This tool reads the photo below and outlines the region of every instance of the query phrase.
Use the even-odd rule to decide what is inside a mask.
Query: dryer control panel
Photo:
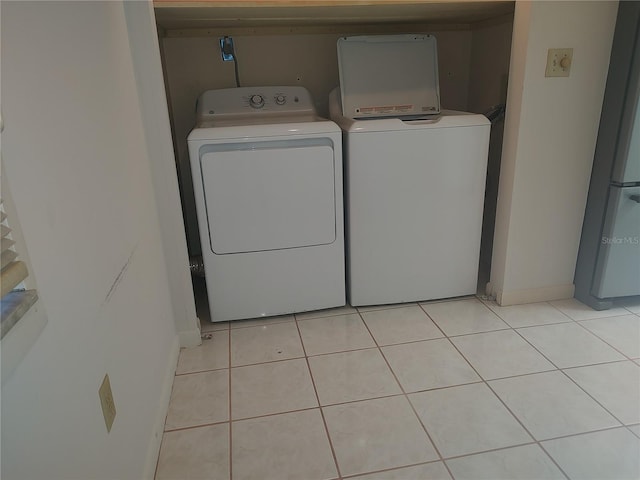
[[[243,87],[204,91],[198,100],[197,109],[197,120],[202,121],[229,116],[284,114],[315,114],[316,112],[310,93],[303,87],[297,86],[269,86],[265,87]]]

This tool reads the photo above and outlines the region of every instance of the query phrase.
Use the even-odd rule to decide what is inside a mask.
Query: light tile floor
[[[448,301],[359,308],[348,307],[268,319],[203,325],[203,345],[181,351],[157,467],[156,479],[267,480],[308,480],[351,479],[367,480],[478,479],[640,479],[640,302],[628,302],[606,312],[596,312],[574,300],[504,307],[474,297]]]

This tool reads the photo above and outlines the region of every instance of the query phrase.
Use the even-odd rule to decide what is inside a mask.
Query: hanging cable
[[[233,56],[235,74],[236,86],[236,87],[240,87],[239,75],[238,70],[238,63],[236,55],[235,56],[235,52]]]

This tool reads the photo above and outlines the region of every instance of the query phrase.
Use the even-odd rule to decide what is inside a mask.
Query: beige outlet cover
[[[548,52],[545,76],[548,77],[568,77],[570,74],[573,52],[573,48],[562,48],[560,49],[549,49]]]

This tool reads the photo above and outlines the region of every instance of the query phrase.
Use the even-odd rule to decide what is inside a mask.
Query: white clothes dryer
[[[341,130],[334,122],[317,117],[310,94],[302,87],[245,87],[206,91],[198,100],[196,126],[188,137],[188,142],[206,281],[212,322],[270,316],[341,306],[345,304],[342,160]]]

